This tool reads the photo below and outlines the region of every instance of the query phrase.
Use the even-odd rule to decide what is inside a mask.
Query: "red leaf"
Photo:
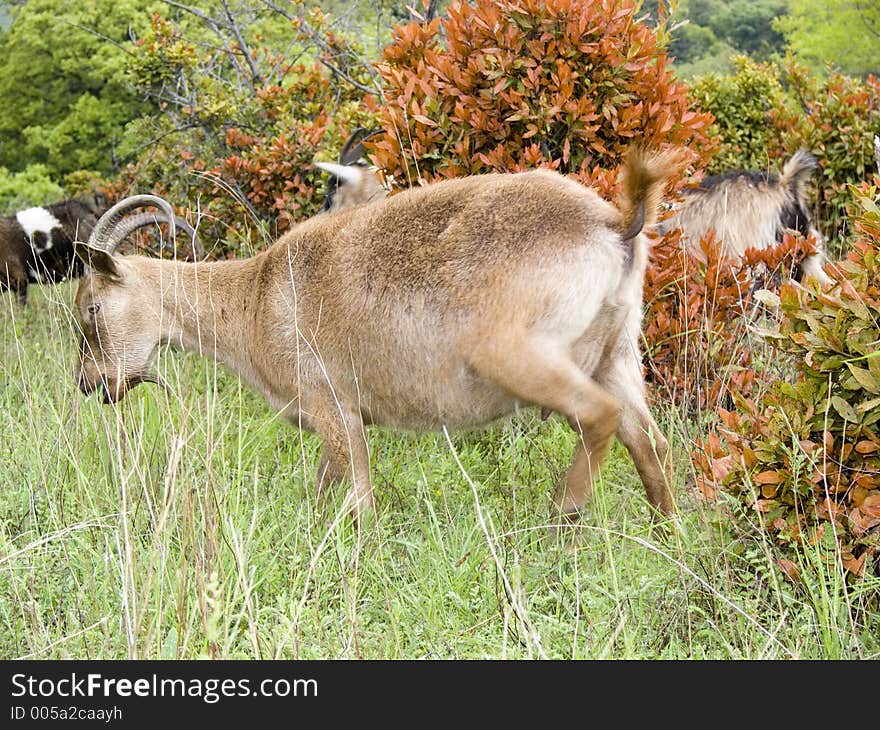
[[[866,497],[865,497],[860,506],[862,512],[872,517],[876,517],[880,518],[880,493],[874,492]]]
[[[755,476],[754,482],[759,485],[776,485],[781,483],[783,479],[779,474],[778,470],[773,469],[762,472]]]
[[[783,558],[775,560],[778,566],[790,581],[795,582],[799,580],[800,572],[796,564],[790,560]]]

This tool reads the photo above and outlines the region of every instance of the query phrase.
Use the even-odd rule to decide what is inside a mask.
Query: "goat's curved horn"
[[[138,229],[155,224],[170,223],[164,211],[160,212],[145,212],[123,218],[106,236],[104,243],[110,251],[114,250],[125,238]],[[196,232],[186,221],[178,216],[172,216],[173,228],[186,234],[190,238],[193,256],[199,260],[204,259],[204,249]]]
[[[145,205],[151,205],[159,208],[164,216],[164,223],[176,219],[173,210],[168,202],[158,196],[146,194],[141,194],[128,197],[118,202],[107,211],[98,221],[94,227],[88,241],[89,245],[112,253],[124,237],[115,235],[115,230],[126,212]],[[142,225],[147,225],[155,220],[159,214],[152,214],[151,220],[142,222]],[[175,235],[172,226],[172,237]],[[130,233],[135,229],[131,229],[126,232]]]

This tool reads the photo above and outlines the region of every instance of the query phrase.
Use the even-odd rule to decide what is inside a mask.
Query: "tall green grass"
[[[678,525],[667,535],[652,532],[643,490],[628,455],[616,444],[601,474],[589,516],[569,530],[552,530],[548,507],[554,485],[569,463],[575,436],[559,418],[542,421],[531,411],[479,433],[411,435],[374,430],[369,434],[378,515],[359,533],[342,510],[342,487],[318,503],[312,487],[318,440],[281,421],[260,397],[206,359],[163,351],[158,364],[170,388],[139,387],[115,408],[81,396],[74,383],[76,339],[70,309],[75,285],[32,287],[29,305],[22,309],[5,293],[0,304],[0,658],[389,658],[824,659],[877,657],[879,621],[823,562],[804,552],[801,584],[784,580],[765,536],[733,537],[721,508],[698,501],[688,460],[688,426],[671,412],[661,415],[677,458]]]

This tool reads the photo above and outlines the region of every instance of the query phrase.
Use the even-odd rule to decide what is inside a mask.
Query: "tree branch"
[[[423,13],[417,12],[412,5],[407,5],[407,10],[409,11],[411,19],[425,23],[429,23],[438,15],[439,0],[429,0],[427,8],[425,9]]]
[[[228,23],[224,23],[213,18],[197,8],[185,5],[174,0],[161,0],[166,4],[198,17],[210,26],[214,33],[220,40],[226,53],[238,72],[240,77],[246,82],[251,92],[255,91],[254,81],[261,81],[260,75],[255,72],[250,55],[243,48],[242,52],[246,57],[251,70],[254,71],[254,76],[249,76],[242,67],[238,60],[237,55],[231,48],[221,32],[221,28],[234,33],[233,28]]]
[[[319,49],[329,56],[333,56],[333,49],[323,36],[302,17],[292,14],[279,6],[271,0],[263,0],[264,4],[272,10],[292,22],[297,22],[304,33]],[[370,88],[354,79],[347,73],[328,59],[319,56],[317,60],[335,75],[365,93],[374,93],[380,90],[378,83],[378,74],[369,62],[364,59],[355,57],[359,64],[369,73],[376,84],[375,88]]]
[[[241,48],[252,74],[253,78],[259,81],[259,85],[262,86],[264,81],[262,74],[258,71],[254,62],[253,57],[244,38],[241,33],[229,6],[227,0],[223,0],[223,6],[227,17],[229,21],[229,28],[235,36],[240,48]]]

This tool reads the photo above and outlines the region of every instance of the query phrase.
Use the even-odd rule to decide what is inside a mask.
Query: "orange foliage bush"
[[[700,252],[684,249],[679,240],[679,232],[675,230],[653,244],[651,265],[646,272],[645,285],[646,314],[644,324],[647,373],[655,399],[680,405],[687,413],[712,410],[729,401],[733,394],[750,398],[761,379],[755,370],[753,338],[748,331],[760,306],[753,294],[763,288],[776,289],[782,279],[788,278],[802,258],[815,252],[815,241],[788,234],[778,246],[762,250],[748,249],[740,261],[722,256],[720,243],[711,234],[702,240]]]
[[[706,134],[712,117],[694,108],[685,86],[674,78],[665,49],[658,41],[657,31],[635,18],[637,4],[626,0],[454,0],[443,19],[397,27],[378,67],[384,83],[385,105],[380,114],[384,134],[367,143],[374,161],[400,184],[493,171],[514,171],[543,165],[574,175],[608,195],[614,186],[622,155],[632,143],[648,146],[676,145],[690,148],[704,164],[716,142]]]

